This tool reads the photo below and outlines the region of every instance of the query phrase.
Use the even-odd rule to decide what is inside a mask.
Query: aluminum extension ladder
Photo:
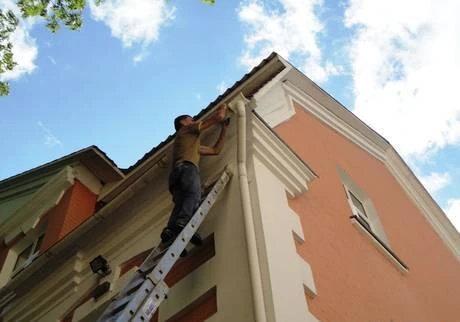
[[[166,296],[169,289],[164,280],[164,279],[178,259],[180,254],[186,247],[190,240],[197,230],[231,177],[231,173],[227,168],[214,185],[200,205],[187,225],[168,248],[162,249],[161,244],[152,250],[133,277],[128,282],[116,297],[112,301],[97,322],[108,322],[149,321],[153,316]]]

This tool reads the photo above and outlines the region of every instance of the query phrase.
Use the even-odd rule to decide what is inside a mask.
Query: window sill
[[[30,257],[20,266],[15,269],[11,274],[11,278],[13,278],[32,264],[33,261],[38,257],[39,253],[38,252],[36,253]]]
[[[353,225],[360,233],[369,238],[374,246],[391,262],[396,266],[400,272],[404,274],[404,275],[408,273],[409,269],[405,263],[382,241],[370,230],[366,228],[365,224],[361,222],[361,220],[356,216],[351,216],[351,221]]]

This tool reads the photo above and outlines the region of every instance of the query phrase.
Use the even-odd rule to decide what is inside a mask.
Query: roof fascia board
[[[110,167],[119,177],[119,179],[121,179],[125,177],[125,174],[116,166],[114,166],[114,162],[108,159],[108,157],[98,148],[92,147],[92,152],[100,158],[100,160],[104,161],[106,165],[110,166]]]
[[[113,170],[120,179],[124,177],[124,174],[95,146],[90,146],[90,147],[83,149],[47,163],[0,181],[0,190],[10,189],[28,182],[36,180],[37,176],[41,177],[41,176],[60,171],[59,168],[67,166],[79,161],[87,156],[92,154]],[[95,172],[94,176],[99,176]]]

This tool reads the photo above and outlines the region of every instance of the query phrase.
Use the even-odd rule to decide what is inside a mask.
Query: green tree
[[[12,11],[5,11],[0,10],[0,75],[7,71],[11,71],[16,65],[16,63],[13,58],[12,48],[12,44],[10,40],[10,36],[14,31],[18,24],[18,20]],[[0,81],[0,95],[8,95],[9,91],[8,83]]]
[[[86,6],[86,0],[18,0],[17,5],[23,18],[34,17],[45,19],[47,28],[54,34],[63,26],[71,30],[79,30],[83,25],[82,14]],[[10,10],[0,10],[0,96],[4,96],[9,94],[9,86],[8,82],[2,80],[2,74],[8,71],[12,71],[17,64],[14,59],[12,50],[13,46],[10,38],[18,25],[19,21],[18,17]],[[206,4],[211,5],[215,4],[215,0],[200,0]],[[97,6],[105,0],[95,0]]]

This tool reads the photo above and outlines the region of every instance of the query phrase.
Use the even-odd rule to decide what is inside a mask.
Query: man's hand
[[[227,111],[227,104],[223,103],[217,109],[209,118],[204,121],[203,122],[201,126],[201,130],[204,130],[214,125],[216,125],[220,123],[225,119]]]
[[[219,155],[222,150],[228,127],[228,126],[230,122],[230,116],[225,119],[220,121],[221,127],[220,133],[218,138],[216,142],[213,147],[204,146],[200,146],[199,153],[200,151],[200,155],[206,156],[215,155]],[[219,111],[222,110],[219,106]]]
[[[218,114],[218,116],[216,116],[222,120],[225,119],[227,111],[227,105],[226,103],[222,103],[218,108],[217,112]]]

